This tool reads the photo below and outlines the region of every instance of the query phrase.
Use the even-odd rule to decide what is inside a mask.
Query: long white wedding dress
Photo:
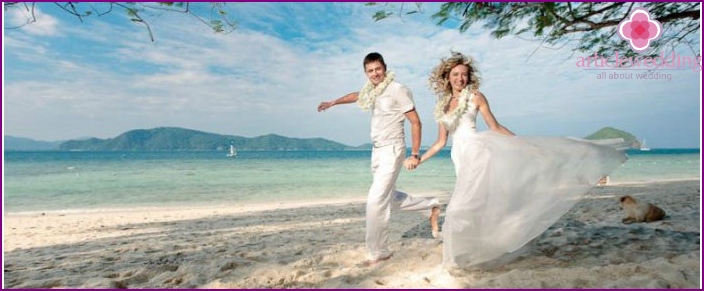
[[[625,154],[611,147],[568,138],[509,136],[490,131],[476,132],[477,109],[470,100],[467,111],[458,117],[449,112],[440,120],[449,131],[453,141],[451,155],[456,170],[456,186],[447,206],[445,220],[442,227],[443,239],[443,262],[445,266],[471,266],[490,261],[517,250],[546,230],[580,200],[602,177],[607,175],[626,160]]]

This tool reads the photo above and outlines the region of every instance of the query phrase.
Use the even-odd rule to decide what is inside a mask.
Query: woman
[[[442,61],[431,74],[430,82],[438,98],[435,113],[436,120],[439,124],[437,141],[421,156],[420,164],[428,160],[445,146],[450,135],[453,139],[451,157],[456,171],[456,184],[446,210],[446,217],[442,228],[443,244],[443,263],[446,267],[475,265],[486,262],[515,251],[543,232],[571,208],[589,189],[626,159],[625,155],[614,148],[566,138],[534,137],[518,137],[496,120],[484,95],[479,91],[480,79],[473,60],[459,53],[453,53],[451,57]],[[475,132],[477,114],[482,116],[489,130],[482,132]],[[410,170],[414,165],[407,165]]]

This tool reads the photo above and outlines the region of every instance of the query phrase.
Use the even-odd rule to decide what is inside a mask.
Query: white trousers
[[[416,198],[395,189],[395,184],[402,167],[406,151],[405,143],[398,143],[380,147],[374,147],[372,151],[371,166],[373,181],[368,193],[366,208],[366,243],[368,254],[368,259],[372,260],[387,257],[392,254],[388,248],[388,226],[391,210],[418,211],[427,217],[431,215],[432,208],[440,205],[437,198]]]

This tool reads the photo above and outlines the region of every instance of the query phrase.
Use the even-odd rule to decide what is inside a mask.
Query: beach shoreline
[[[427,219],[416,213],[392,212],[389,238],[394,255],[390,260],[371,267],[359,265],[364,258],[364,197],[298,202],[285,202],[205,206],[151,207],[5,213],[3,221],[4,287],[13,288],[459,288],[699,288],[701,284],[700,234],[701,218],[700,180],[685,180],[614,184],[595,188],[568,213],[538,238],[524,247],[514,260],[486,269],[460,269],[449,272],[440,268],[442,257],[442,241],[432,238]],[[630,195],[640,200],[658,205],[669,214],[664,221],[626,225],[620,222],[623,214],[617,202],[621,195]],[[443,195],[440,199],[444,204],[449,196]]]
[[[274,203],[257,201],[216,203],[210,203],[206,202],[194,205],[178,204],[166,206],[127,206],[123,205],[114,207],[83,208],[79,208],[52,210],[5,211],[6,216],[30,216],[54,214],[60,215],[73,214],[106,213],[104,212],[136,213],[148,211],[194,211],[202,210],[206,212],[219,212],[236,213],[280,209],[286,209],[311,206],[324,205],[331,205],[353,203],[364,203],[366,198],[364,195],[348,197],[311,199],[302,202],[300,199],[284,200]],[[668,182],[680,182],[699,181],[699,177],[693,177],[689,178],[682,178],[662,179],[655,181],[610,181],[607,186],[628,186],[654,184]],[[447,200],[452,193],[440,191],[435,192],[431,191],[413,192],[413,196],[420,197],[435,197]]]

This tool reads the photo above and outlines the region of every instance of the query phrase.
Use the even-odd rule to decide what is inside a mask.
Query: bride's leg
[[[431,226],[433,237],[439,237],[439,230],[438,221],[440,213],[440,204],[437,198],[432,197],[426,198],[422,197],[420,198],[411,196],[398,190],[394,192],[392,203],[392,210],[413,211],[417,211],[429,219]]]

